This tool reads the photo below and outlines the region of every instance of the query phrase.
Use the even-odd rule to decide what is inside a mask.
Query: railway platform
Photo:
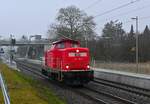
[[[107,80],[115,82],[129,85],[137,87],[146,89],[150,90],[150,75],[141,74],[126,72],[118,71],[107,69],[93,68],[93,69],[95,72],[95,77],[96,77]]]

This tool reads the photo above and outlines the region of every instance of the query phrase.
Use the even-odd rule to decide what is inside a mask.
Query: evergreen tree
[[[106,40],[104,42],[105,53],[108,53],[106,54],[105,54],[108,59],[106,60],[113,61],[121,61],[122,59],[123,51],[122,47],[123,43],[121,42],[123,42],[123,38],[125,34],[125,32],[122,27],[122,23],[117,21],[111,21],[107,23],[106,23],[104,27],[102,36],[104,39],[102,40]]]
[[[135,35],[133,27],[133,25],[131,25],[130,34],[129,32],[126,42],[125,46],[126,44],[126,52],[125,50],[126,57],[129,62],[135,62],[136,48],[136,44]]]
[[[122,37],[124,37],[122,36],[126,33],[125,32],[122,28],[122,23],[117,21],[111,21],[107,23],[106,23],[104,27],[102,36],[105,37],[110,37],[114,39],[115,40],[117,40],[121,38]]]
[[[142,33],[139,37],[139,53],[140,61],[145,61],[143,62],[148,61],[150,60],[150,46],[149,48],[150,42],[150,31],[148,27],[149,26],[146,26],[144,31],[143,34]]]

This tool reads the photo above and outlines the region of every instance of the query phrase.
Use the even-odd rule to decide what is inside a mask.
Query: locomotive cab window
[[[61,49],[65,48],[65,43],[61,43],[57,44],[56,48]]]

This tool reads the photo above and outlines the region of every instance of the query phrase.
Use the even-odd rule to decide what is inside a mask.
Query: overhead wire
[[[93,5],[96,5],[103,0],[98,0],[96,1],[85,8],[84,10],[89,9],[93,7],[95,6]]]
[[[146,19],[150,19],[150,16],[146,16],[144,17],[140,17],[139,20],[141,21]],[[129,20],[121,23],[126,24],[132,22],[132,20]]]
[[[132,0],[132,1],[117,7],[104,12],[94,16],[94,18],[98,18],[97,17],[105,15],[120,9],[128,6],[135,3],[141,1],[139,0]],[[124,23],[128,23],[132,21],[127,21]]]
[[[122,13],[119,14],[111,17],[108,19],[112,18],[111,19],[115,17],[120,16],[126,15],[134,12],[144,10],[142,9],[149,8],[150,6],[150,4],[148,5],[134,9],[133,10]],[[107,18],[106,20],[108,20]],[[99,23],[99,20],[98,21]]]
[[[104,15],[112,12],[120,9],[126,7],[139,1],[141,0],[136,0],[132,1],[117,7],[104,12],[99,14],[93,17],[96,18],[100,16],[103,16]]]
[[[142,1],[140,0],[133,0],[129,2],[114,8],[99,14],[94,16],[94,18],[98,18],[97,17],[105,15],[120,9],[128,6],[137,2]],[[98,0],[94,2],[85,8],[84,10],[89,9],[93,7],[98,4],[98,3],[102,1],[103,0]],[[140,7],[142,8],[137,8],[133,10],[130,12],[120,13],[120,15],[125,14],[123,15],[128,14],[132,12],[136,11],[140,9],[140,10],[148,7]],[[122,22],[126,24],[126,23],[133,22],[129,20],[130,21]],[[142,19],[146,18],[144,19],[149,18],[150,18],[150,16],[148,17],[143,17],[140,19],[144,18]]]
[[[146,19],[150,19],[150,16],[145,16],[147,17],[141,17],[140,19],[142,20]]]

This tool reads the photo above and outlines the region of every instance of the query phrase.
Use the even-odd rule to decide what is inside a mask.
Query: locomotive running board
[[[62,72],[83,72],[94,71],[92,70],[71,70],[65,71],[67,70],[62,70]]]

